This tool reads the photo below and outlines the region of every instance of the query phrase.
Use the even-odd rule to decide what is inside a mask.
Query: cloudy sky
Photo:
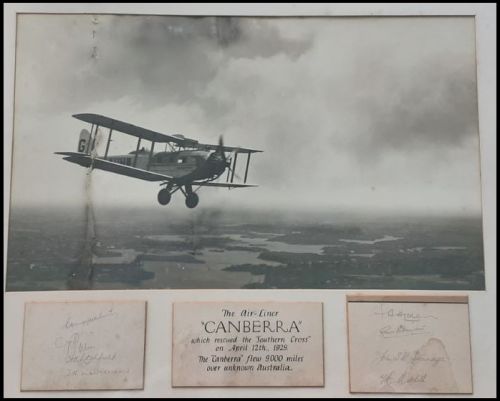
[[[13,182],[12,204],[75,204],[85,199],[86,169],[63,161],[54,151],[75,151],[80,130],[88,127],[70,115],[87,112],[102,114],[165,133],[179,133],[206,143],[216,143],[220,134],[227,145],[263,149],[264,153],[253,156],[248,181],[259,184],[259,188],[232,190],[205,188],[200,191],[200,207],[217,205],[228,206],[282,207],[290,209],[339,209],[477,213],[480,209],[479,150],[476,81],[474,19],[466,17],[388,18],[240,18],[86,15],[23,15],[18,17]],[[90,193],[96,204],[109,205],[129,204],[155,206],[158,185],[100,171],[92,172]],[[121,154],[135,149],[135,139],[115,134],[110,153]],[[177,194],[169,207],[185,209],[183,197]]]

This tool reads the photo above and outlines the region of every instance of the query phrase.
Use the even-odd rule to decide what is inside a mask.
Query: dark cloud
[[[232,60],[238,58],[272,57],[276,54],[281,53],[293,58],[307,50],[309,42],[302,40],[288,40],[281,37],[279,31],[265,22],[231,17],[164,17],[156,16],[138,20],[136,29],[131,29],[129,17],[115,17],[108,27],[109,37],[113,31],[123,32],[120,54],[112,53],[98,70],[98,75],[126,82],[138,79],[144,91],[144,106],[150,106],[154,103],[203,101],[209,108],[208,112],[214,112],[211,99],[202,99],[201,92],[223,66]],[[123,68],[122,73],[112,74]]]
[[[228,46],[237,41],[241,38],[242,32],[239,20],[235,18],[231,17],[216,17],[212,19],[215,29],[215,35],[217,39],[217,43],[221,46],[224,47]]]
[[[287,39],[282,36],[275,24],[277,18],[264,18],[260,19],[252,18],[216,17],[215,24],[222,33],[221,39],[218,35],[218,44],[227,43],[227,55],[232,58],[252,58],[259,57],[268,58],[278,54],[283,54],[294,60],[311,48],[313,40],[313,35],[309,34],[299,38],[293,39]],[[223,38],[229,38],[232,40],[220,40]]]
[[[68,108],[85,108],[93,103],[128,96],[138,97],[138,107],[147,108],[174,102],[196,102],[203,90],[223,65],[237,58],[271,57],[279,52],[293,58],[305,51],[310,43],[306,40],[292,40],[281,37],[279,31],[265,21],[253,22],[249,19],[221,17],[125,16],[51,16],[54,20],[41,35],[23,37],[35,51],[29,53],[30,63],[48,67],[40,70],[42,91],[47,93],[47,98],[36,105],[39,108],[64,110]],[[76,28],[68,22],[72,18],[79,23]],[[54,52],[47,52],[49,46]],[[55,68],[50,68],[50,64],[55,64]]]
[[[475,73],[470,64],[465,68],[459,64],[459,60],[441,57],[433,60],[422,60],[420,65],[411,73],[402,77],[394,76],[377,77],[380,79],[387,79],[386,86],[392,88],[390,96],[377,96],[375,92],[358,99],[355,107],[361,119],[365,120],[366,129],[353,143],[360,157],[376,158],[383,154],[385,148],[400,152],[419,152],[423,150],[442,151],[460,147],[466,139],[476,136],[478,131],[477,100]]]
[[[477,114],[474,50],[473,20],[424,18],[318,19],[143,16],[22,16],[20,28],[17,85],[21,123],[15,126],[28,147],[42,146],[46,155],[69,146],[68,133],[82,128],[68,115],[78,112],[96,112],[167,133],[177,132],[213,144],[222,134],[227,145],[261,148],[264,153],[253,156],[249,180],[261,186],[252,195],[251,202],[268,204],[273,198],[284,204],[329,202],[344,200],[348,205],[355,197],[362,204],[371,205],[375,195],[383,206],[399,201],[404,209],[409,201],[418,204],[420,196],[429,195],[439,207],[457,199],[477,207],[473,192],[478,183]],[[109,193],[102,196],[110,202],[120,193],[129,193],[141,200],[149,199],[149,184],[103,174]],[[46,177],[58,176],[63,184],[81,172],[61,168],[50,159]],[[23,188],[32,188],[29,166],[20,165],[17,175],[24,181]],[[53,133],[43,142],[33,141],[29,135],[35,129]],[[130,144],[113,143],[113,152],[128,152]],[[242,190],[230,196],[236,202],[250,201]],[[49,192],[37,175],[38,191]]]

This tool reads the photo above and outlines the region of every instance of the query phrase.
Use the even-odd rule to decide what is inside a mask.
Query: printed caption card
[[[323,311],[322,302],[182,302],[173,304],[173,352],[172,383],[173,387],[201,386],[324,386],[323,351]]]

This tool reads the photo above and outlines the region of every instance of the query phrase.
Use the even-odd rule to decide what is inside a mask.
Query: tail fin
[[[89,131],[85,129],[82,129],[81,133],[80,133],[77,151],[81,153],[89,154],[90,148],[90,139],[91,135]]]

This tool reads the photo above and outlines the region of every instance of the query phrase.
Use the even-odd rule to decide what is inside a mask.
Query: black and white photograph
[[[25,14],[17,14],[15,61],[15,87],[6,291],[149,289],[340,289],[485,290],[484,272],[475,21],[473,16],[272,17],[99,14]]]

